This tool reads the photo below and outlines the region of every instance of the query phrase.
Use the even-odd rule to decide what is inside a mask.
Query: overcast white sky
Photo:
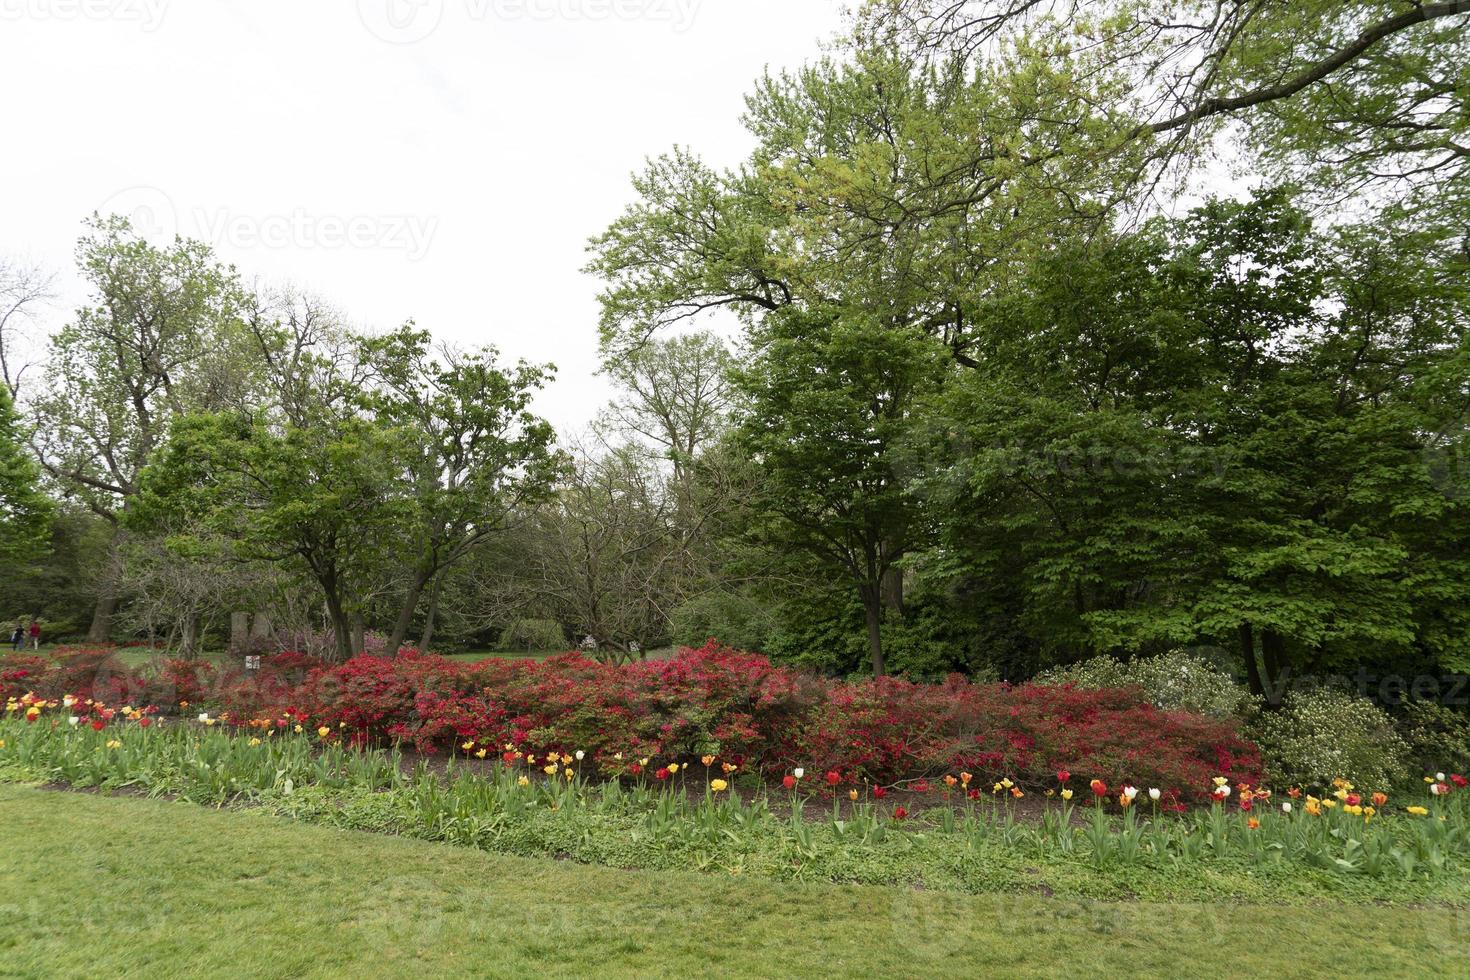
[[[595,280],[580,273],[587,237],[603,229],[631,198],[628,176],[647,156],[684,143],[719,166],[736,163],[750,146],[738,121],[743,95],[765,66],[793,67],[814,55],[841,23],[839,0],[0,0],[0,88],[5,145],[0,152],[0,255],[38,260],[58,273],[62,296],[45,320],[58,326],[84,295],[70,265],[82,218],[96,209],[130,214],[155,234],[179,233],[207,240],[248,278],[294,282],[332,301],[360,325],[384,328],[412,317],[439,336],[461,344],[495,343],[507,356],[557,363],[560,377],[538,406],[561,429],[583,425],[608,397],[597,377]]]

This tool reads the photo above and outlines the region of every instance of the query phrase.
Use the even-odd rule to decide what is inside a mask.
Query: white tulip
[[[1281,805],[1283,813],[1291,813],[1293,809],[1292,803],[1288,801],[1284,801]]]
[[[209,716],[207,712],[203,712],[198,715],[198,721],[205,723],[209,722]]]
[[[793,770],[793,774],[794,778],[799,779],[803,778],[804,774],[804,769],[798,767]]]
[[[1136,787],[1125,785],[1123,788],[1122,793],[1125,798],[1131,801],[1136,797],[1138,790]]]
[[[79,724],[80,718],[77,716],[69,716],[68,722],[70,725],[75,726]]]
[[[1151,788],[1148,793],[1150,799],[1156,802],[1161,799],[1161,791],[1157,788]]]
[[[583,750],[577,750],[574,754],[576,760],[579,761],[583,760],[585,754]]]
[[[1442,782],[1447,778],[1443,772],[1438,772],[1434,775],[1437,782]]]

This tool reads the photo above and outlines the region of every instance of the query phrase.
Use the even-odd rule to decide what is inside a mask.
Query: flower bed
[[[918,684],[891,678],[843,683],[776,666],[766,658],[711,645],[664,660],[613,666],[569,654],[542,661],[494,659],[468,665],[411,651],[392,659],[364,656],[331,666],[292,653],[266,658],[257,677],[199,662],[164,661],[155,671],[128,671],[100,650],[61,651],[53,662],[30,657],[0,660],[0,696],[89,697],[108,703],[203,707],[232,726],[321,726],[351,744],[407,743],[424,752],[502,752],[505,745],[536,755],[581,751],[604,776],[638,777],[646,758],[685,762],[712,753],[773,780],[797,766],[838,773],[844,784],[892,785],[964,770],[985,781],[1009,778],[1034,787],[1049,786],[1060,768],[1084,772],[1112,783],[1161,787],[1165,800],[1206,800],[1211,776],[1255,785],[1260,779],[1260,752],[1226,721],[1152,708],[1138,688],[1083,690],[1065,686],[974,684],[956,676],[941,684]]]

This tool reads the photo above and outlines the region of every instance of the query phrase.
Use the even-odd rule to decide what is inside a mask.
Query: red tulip
[[[138,720],[138,723],[141,728],[145,728],[149,727],[152,723],[152,719],[147,717],[143,717]]]
[[[99,719],[95,719],[90,723],[94,731],[102,731],[105,727],[105,723]]]
[[[1449,778],[1451,783],[1452,783],[1458,788],[1463,789],[1470,785],[1470,781],[1465,776],[1458,774],[1452,774]]]
[[[875,799],[882,799],[887,796],[887,792],[886,788],[879,786],[881,787],[875,787],[873,791],[873,795]]]
[[[782,783],[785,789],[789,791],[794,790],[797,781],[793,775],[788,774],[783,777]]]
[[[507,751],[502,753],[502,760],[505,765],[514,765],[518,759],[517,753],[511,751]]]
[[[926,780],[920,780],[911,787],[912,791],[920,793],[928,792],[930,788]]]
[[[1346,797],[1345,801],[1348,806],[1357,806],[1361,804],[1361,797],[1357,794],[1350,794]]]
[[[666,780],[670,778],[670,771],[665,767],[658,769],[655,773],[655,778],[659,780]]]
[[[978,800],[980,797],[980,793],[978,789],[973,788],[968,790],[967,795],[969,800]]]
[[[908,813],[904,807],[899,806],[894,809],[893,814],[894,818],[898,820],[906,819]]]
[[[635,776],[641,773],[643,767],[639,764],[635,762],[630,764],[628,768],[630,773]]]
[[[1090,784],[1090,788],[1095,795],[1100,798],[1107,796],[1108,790],[1106,783],[1099,779],[1093,779]]]
[[[1070,772],[1065,769],[1059,769],[1056,774],[1057,778],[1060,783],[1066,783],[1070,778]]]
[[[839,773],[835,771],[830,771],[826,773],[825,778],[828,785],[834,787],[840,783],[841,777]]]

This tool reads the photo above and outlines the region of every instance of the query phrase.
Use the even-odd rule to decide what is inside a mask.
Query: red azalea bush
[[[987,781],[1005,776],[1035,785],[1053,785],[1059,768],[1117,785],[1125,781],[1185,798],[1202,798],[1213,775],[1255,784],[1260,778],[1260,751],[1225,721],[1153,708],[1138,688],[1083,690],[1067,686],[974,684],[956,675],[937,685],[888,678],[843,683],[772,665],[766,658],[709,644],[668,659],[613,666],[570,653],[542,661],[493,659],[469,665],[409,650],[392,659],[363,655],[333,666],[293,653],[265,659],[257,675],[168,660],[149,678],[117,671],[102,651],[81,651],[53,662],[31,657],[0,659],[0,693],[90,696],[94,686],[142,702],[169,704],[184,701],[213,708],[235,723],[288,716],[328,727],[357,742],[408,741],[421,751],[445,750],[470,739],[495,753],[506,742],[536,754],[582,750],[607,774],[630,773],[641,757],[687,760],[708,752],[775,777],[795,767],[883,784],[966,770]],[[99,668],[90,679],[84,676],[88,663]]]

